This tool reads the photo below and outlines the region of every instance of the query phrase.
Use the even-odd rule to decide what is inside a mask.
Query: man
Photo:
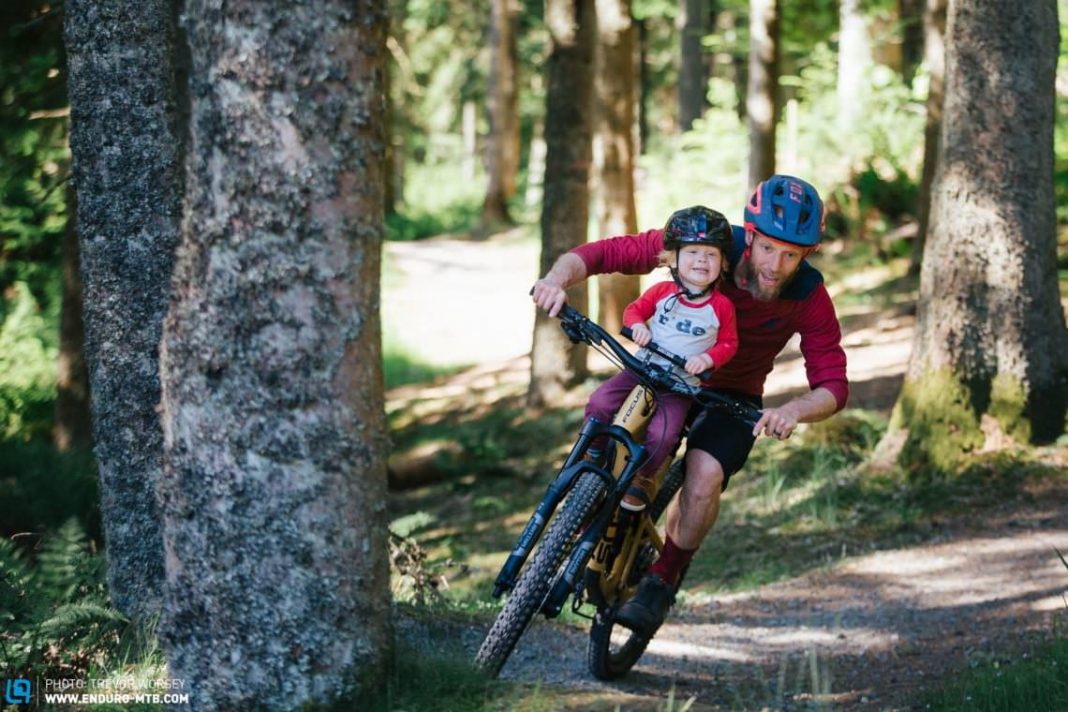
[[[734,359],[713,375],[711,386],[760,407],[765,381],[776,356],[794,334],[800,334],[810,391],[776,408],[767,408],[751,431],[737,420],[712,412],[701,413],[687,437],[686,477],[681,491],[668,508],[665,547],[631,599],[616,615],[619,623],[650,636],[658,629],[673,602],[678,580],[718,516],[720,497],[732,474],[741,469],[759,433],[781,440],[789,438],[799,423],[824,420],[845,406],[848,395],[845,354],[841,347],[841,329],[821,274],[804,259],[818,248],[824,227],[824,206],[813,185],[792,176],[776,175],[758,185],[745,207],[745,227],[733,226],[734,242],[728,279],[721,280],[721,290],[735,305],[740,346]],[[583,245],[561,256],[544,277],[535,284],[532,294],[536,305],[555,317],[566,301],[566,289],[594,274],[618,272],[629,274],[647,273],[657,266],[664,240],[662,231],[654,229],[637,235],[615,237]]]

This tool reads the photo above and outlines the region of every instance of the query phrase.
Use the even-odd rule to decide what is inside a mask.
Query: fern
[[[83,672],[114,654],[130,626],[127,618],[108,605],[103,555],[92,553],[84,531],[76,521],[71,520],[41,541],[36,558],[31,563],[25,553],[9,540],[0,541],[0,632],[0,664],[9,671],[42,676],[60,668],[66,676],[73,672]]]

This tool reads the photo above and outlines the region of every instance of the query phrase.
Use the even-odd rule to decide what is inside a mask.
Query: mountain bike
[[[754,425],[761,415],[755,407],[719,392],[690,385],[669,366],[652,361],[653,354],[682,369],[686,361],[651,342],[645,346],[645,359],[634,355],[612,335],[567,304],[559,313],[561,327],[573,343],[586,343],[638,377],[639,383],[621,404],[611,424],[587,418],[565,462],[531,516],[495,580],[494,598],[508,592],[507,599],[476,654],[476,663],[489,674],[496,677],[538,612],[555,619],[562,611],[569,596],[574,613],[592,620],[587,656],[589,670],[597,679],[610,680],[626,674],[643,654],[652,636],[617,625],[614,614],[633,596],[642,577],[657,558],[664,544],[655,524],[683,482],[685,472],[682,460],[672,463],[669,457],[655,478],[658,488],[648,507],[636,512],[618,506],[644,461],[643,433],[657,405],[657,390],[683,394],[695,400],[691,415],[703,408],[713,408]],[[608,442],[601,452],[590,449],[593,442]],[[591,605],[593,614],[584,612]]]

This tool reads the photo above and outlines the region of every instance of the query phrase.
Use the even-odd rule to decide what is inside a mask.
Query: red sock
[[[659,576],[669,583],[676,584],[683,569],[688,565],[697,549],[683,549],[677,546],[670,536],[666,536],[665,545],[658,559],[651,567],[649,572]]]

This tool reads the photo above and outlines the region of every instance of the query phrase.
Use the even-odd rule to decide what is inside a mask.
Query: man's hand
[[[688,358],[685,365],[685,370],[688,374],[697,375],[714,367],[713,359],[706,353],[701,353]]]
[[[639,346],[646,346],[651,340],[652,336],[650,331],[645,324],[639,322],[630,327],[631,329],[631,340]]]
[[[549,317],[555,317],[567,301],[567,294],[564,288],[549,276],[536,281],[531,293],[534,301],[537,306],[548,313]]]
[[[833,415],[838,409],[837,402],[832,392],[822,386],[817,388],[776,408],[765,408],[760,420],[756,424],[752,432],[754,437],[759,437],[762,429],[767,436],[783,440],[789,438],[799,422],[810,423],[821,421]]]
[[[567,300],[566,289],[587,278],[586,267],[581,258],[574,254],[568,252],[560,256],[546,275],[537,281],[531,290],[531,294],[537,307],[547,312],[550,317],[556,317]]]
[[[788,439],[797,426],[799,421],[797,409],[792,407],[789,403],[781,407],[764,409],[762,417],[757,422],[752,433],[754,437],[758,437],[763,429],[765,435],[781,440]]]

